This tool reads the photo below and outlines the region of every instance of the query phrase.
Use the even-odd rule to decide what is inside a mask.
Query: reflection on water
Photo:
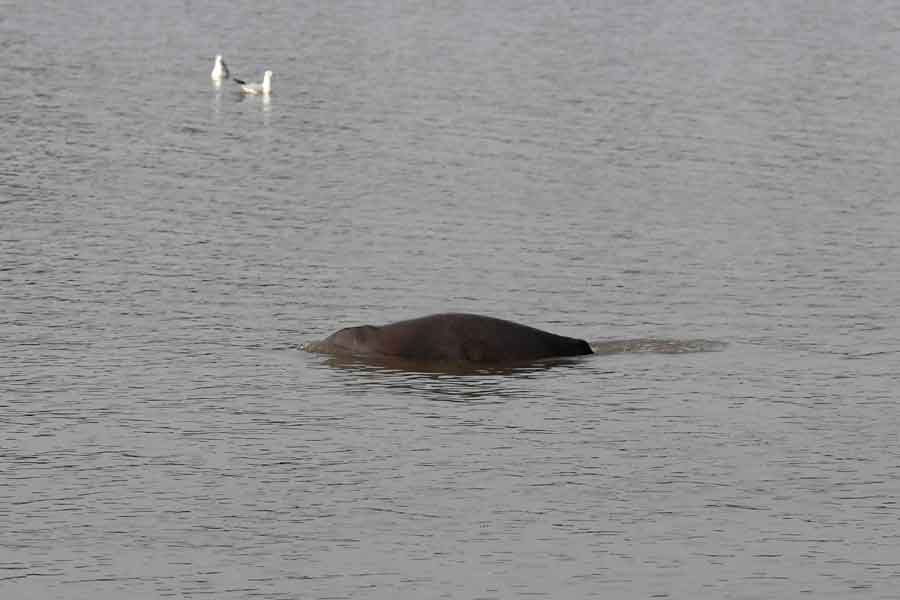
[[[213,112],[214,116],[217,120],[221,115],[221,107],[223,91],[221,82],[215,81],[213,83],[215,90],[213,96]]]
[[[458,375],[507,375],[518,376],[560,367],[572,367],[589,360],[592,356],[562,357],[515,363],[477,363],[462,361],[420,361],[399,357],[376,355],[354,355],[335,350],[333,346],[322,341],[311,341],[301,346],[304,351],[329,355],[322,364],[342,369],[365,370],[373,369],[382,372],[413,372]],[[604,355],[628,353],[649,353],[672,354],[715,352],[724,350],[728,345],[721,341],[698,339],[678,339],[641,338],[637,339],[603,340],[589,343],[595,355]]]
[[[585,357],[546,360],[517,365],[478,365],[459,363],[420,362],[393,358],[356,357],[344,355],[328,355],[315,362],[318,367],[328,369],[328,386],[354,393],[383,391],[395,395],[407,396],[417,402],[455,402],[480,405],[507,402],[511,400],[554,402],[552,397],[544,397],[544,392],[537,392],[534,386],[537,379],[547,376],[554,370],[553,378],[567,376],[558,370],[571,369],[575,374]]]
[[[520,376],[543,371],[557,367],[572,366],[589,357],[577,357],[555,358],[508,364],[475,363],[462,361],[418,361],[399,357],[334,354],[323,360],[323,364],[336,368],[349,369],[376,370],[380,372],[409,372],[428,373],[436,375],[511,375]],[[309,352],[323,352],[317,344],[309,343],[303,347]]]
[[[213,81],[212,109],[213,115],[217,122],[228,112],[223,107],[223,101],[229,102],[234,105],[245,105],[253,108],[258,102],[260,112],[262,116],[262,125],[267,128],[271,125],[272,105],[272,99],[270,95],[251,95],[242,93],[237,84],[232,81],[219,82]],[[258,122],[243,122],[247,126],[255,126]]]
[[[271,99],[269,95],[263,95],[260,99],[262,105],[263,119],[263,123],[266,128],[270,127],[271,121]]]

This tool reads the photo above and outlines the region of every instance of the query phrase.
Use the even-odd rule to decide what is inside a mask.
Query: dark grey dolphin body
[[[510,321],[479,315],[459,313],[443,313],[394,323],[378,327],[369,325],[341,329],[322,341],[309,345],[308,350],[374,357],[393,357],[419,361],[438,362],[506,363],[531,361],[547,358],[593,354],[591,346],[584,340],[562,336]]]

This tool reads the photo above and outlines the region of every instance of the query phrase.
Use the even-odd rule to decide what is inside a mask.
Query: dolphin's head
[[[374,345],[377,340],[377,334],[378,328],[370,325],[351,327],[342,329],[336,332],[324,340],[323,343],[329,345],[336,351],[340,351],[355,354],[368,354],[374,352]]]

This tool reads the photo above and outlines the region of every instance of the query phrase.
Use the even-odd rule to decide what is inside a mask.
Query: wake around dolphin
[[[548,358],[588,355],[593,353],[590,345],[584,340],[558,335],[506,320],[480,315],[460,313],[442,313],[380,326],[366,325],[341,329],[320,342],[312,342],[304,347],[309,351],[374,358],[397,358],[427,362],[453,362],[498,364],[533,361]]]

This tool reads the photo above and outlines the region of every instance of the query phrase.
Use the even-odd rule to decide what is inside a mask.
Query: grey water
[[[256,2],[3,0],[0,4],[0,593],[3,599],[236,598],[895,598],[900,580],[900,414],[897,391],[900,338],[900,5],[888,2],[464,2]],[[348,325],[383,323],[448,310],[488,314],[590,341],[607,351],[560,365],[466,375],[381,368],[302,351],[303,345]],[[208,75],[219,52],[237,77],[254,81],[273,70],[271,98],[242,97],[230,82],[216,88]]]

